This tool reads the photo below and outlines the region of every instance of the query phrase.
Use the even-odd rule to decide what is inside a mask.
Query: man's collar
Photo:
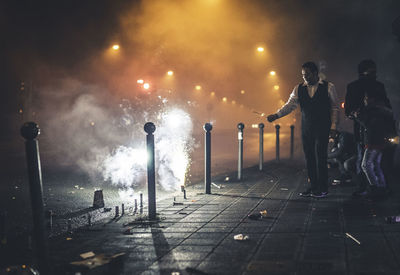
[[[309,84],[305,81],[303,82],[303,86],[316,86],[318,84],[323,84],[323,81],[320,77],[319,80],[313,85],[307,85]]]

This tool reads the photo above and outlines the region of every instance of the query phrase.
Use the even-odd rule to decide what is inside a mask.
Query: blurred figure
[[[340,173],[340,177],[333,180],[333,185],[347,183],[351,182],[352,178],[350,171],[350,167],[352,166],[352,162],[355,162],[356,156],[355,158],[355,153],[356,149],[355,148],[354,135],[348,132],[344,131],[338,131],[336,135],[332,138],[334,143],[331,150],[328,153],[328,164],[337,164]]]
[[[375,197],[385,195],[387,186],[384,174],[382,170],[381,163],[384,150],[390,138],[396,135],[394,124],[393,113],[391,108],[387,107],[384,102],[370,95],[366,94],[364,98],[364,108],[359,112],[353,114],[354,118],[360,123],[364,130],[364,139],[365,149],[361,165],[361,167],[368,180],[369,186],[370,188],[369,193],[371,197]]]
[[[307,62],[302,65],[302,75],[304,82],[295,86],[286,104],[281,107],[275,114],[271,114],[266,119],[270,122],[287,115],[300,106],[302,114],[302,140],[309,178],[311,186],[305,191],[300,193],[300,196],[322,198],[328,195],[327,151],[329,136],[335,134],[339,107],[336,92],[333,83],[321,80],[318,75],[318,68],[314,62]]]
[[[358,113],[363,111],[364,105],[363,101],[365,94],[367,94],[379,101],[384,103],[385,106],[391,108],[389,101],[387,97],[384,85],[380,82],[376,80],[377,74],[377,68],[375,62],[369,59],[360,61],[358,68],[359,78],[347,85],[345,100],[345,115],[354,121],[354,135],[356,144],[357,152],[356,169],[357,179],[359,187],[353,194],[355,196],[362,196],[367,195],[366,189],[368,185],[368,181],[365,176],[361,168],[361,164],[364,154],[365,147],[364,140],[364,129],[357,120],[354,120],[353,114]]]

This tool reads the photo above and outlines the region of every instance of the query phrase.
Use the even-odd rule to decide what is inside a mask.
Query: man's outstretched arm
[[[288,100],[276,113],[268,115],[266,119],[270,122],[272,122],[277,119],[287,115],[297,108],[298,104],[298,86],[296,86],[293,90]]]

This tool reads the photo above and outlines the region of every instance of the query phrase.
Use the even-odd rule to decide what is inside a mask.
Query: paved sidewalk
[[[187,189],[187,200],[177,199],[184,205],[173,205],[173,199],[169,198],[158,202],[157,211],[160,216],[160,221],[155,223],[135,223],[127,225],[138,217],[126,214],[120,218],[80,229],[69,236],[60,236],[51,240],[51,262],[55,268],[54,274],[74,274],[69,262],[82,260],[78,254],[90,251],[99,254],[113,255],[119,253],[126,253],[119,262],[80,272],[84,274],[173,274],[177,272],[183,274],[400,274],[400,224],[385,224],[384,216],[398,214],[398,204],[394,196],[383,202],[372,202],[367,200],[351,199],[350,195],[355,186],[336,186],[331,188],[328,198],[321,199],[303,198],[297,194],[305,188],[306,177],[303,165],[289,162],[273,163],[267,164],[264,172],[259,172],[256,167],[245,170],[243,182],[225,181],[225,176],[214,179],[215,184],[222,185],[222,189],[212,188],[212,195],[204,195],[202,184],[192,186]],[[251,220],[246,216],[267,209],[267,216],[259,220]],[[248,235],[249,239],[244,241],[233,240],[236,234]],[[347,232],[356,239],[346,237]],[[236,178],[233,173],[230,178]]]

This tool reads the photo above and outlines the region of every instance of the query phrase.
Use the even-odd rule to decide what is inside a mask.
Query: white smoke
[[[153,121],[156,125],[155,138],[155,161],[157,177],[157,183],[166,191],[176,191],[185,183],[185,176],[190,160],[190,154],[194,144],[194,140],[192,136],[193,126],[190,115],[181,109],[177,108],[168,108],[165,106],[153,115],[143,114],[146,118],[150,116],[157,118]],[[106,181],[110,181],[114,185],[118,186],[124,190],[129,190],[134,189],[145,184],[146,176],[146,171],[147,155],[144,142],[136,142],[136,144],[129,146],[119,146],[103,160],[103,176]],[[145,134],[143,130],[142,140],[145,141]],[[163,104],[168,102],[162,99]]]

